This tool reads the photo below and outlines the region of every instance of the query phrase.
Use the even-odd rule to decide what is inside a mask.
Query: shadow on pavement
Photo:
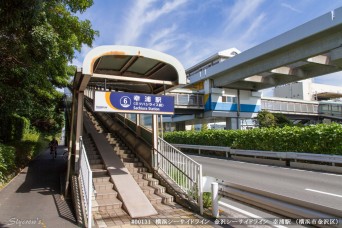
[[[75,215],[71,202],[64,200],[61,194],[61,186],[65,183],[60,183],[66,179],[60,177],[66,174],[67,161],[63,159],[62,155],[65,150],[65,147],[58,147],[57,152],[57,158],[53,159],[48,150],[43,153],[30,162],[27,168],[23,169],[21,173],[6,187],[5,191],[1,191],[0,194],[1,198],[6,197],[6,199],[2,200],[0,198],[0,211],[3,215],[0,218],[0,227],[17,227],[18,223],[26,220],[36,222],[32,220],[39,219],[48,227],[58,224],[65,227],[76,223]]]

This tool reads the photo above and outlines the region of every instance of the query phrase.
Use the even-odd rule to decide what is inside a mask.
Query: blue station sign
[[[94,110],[100,112],[110,112],[133,113],[156,114],[174,114],[174,97],[172,96],[157,95],[147,94],[133,93],[113,92],[95,91]]]

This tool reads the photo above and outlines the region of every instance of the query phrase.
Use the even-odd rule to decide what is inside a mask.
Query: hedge
[[[30,126],[30,122],[27,118],[14,114],[15,115],[7,116],[0,116],[0,120],[2,123],[0,127],[0,138],[4,141],[2,142],[18,141],[22,140],[24,136],[29,130]]]
[[[291,126],[280,128],[257,128],[249,130],[216,130],[194,131],[169,132],[164,134],[164,139],[170,143],[183,144],[222,146],[226,146],[238,149],[275,151],[284,152],[301,152],[325,154],[331,154],[342,155],[342,125],[335,123],[330,124],[322,124],[303,127]]]
[[[11,146],[7,146],[3,144],[0,143],[0,183],[6,181],[7,176],[11,174],[15,169],[15,157],[16,151],[15,153],[15,148]]]

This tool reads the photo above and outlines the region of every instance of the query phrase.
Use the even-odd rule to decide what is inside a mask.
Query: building
[[[280,86],[274,88],[274,96],[283,98],[298,99],[308,101],[316,101],[336,99],[340,99],[342,96],[342,87],[313,83],[313,79],[308,79]]]

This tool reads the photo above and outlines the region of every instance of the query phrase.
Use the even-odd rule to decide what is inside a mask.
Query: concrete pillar
[[[214,218],[218,218],[219,216],[219,202],[218,198],[219,200],[218,191],[218,183],[214,182],[212,184],[211,182],[212,204],[212,215]]]
[[[226,120],[226,129],[231,129],[235,130],[237,129],[241,129],[241,122],[240,118],[232,117],[227,117]]]
[[[76,140],[75,155],[75,160],[76,164],[78,162],[80,146],[79,143],[79,138],[82,134],[83,130],[83,109],[84,95],[83,90],[82,92],[78,92],[77,97],[77,104],[76,123],[76,135],[75,142]]]

